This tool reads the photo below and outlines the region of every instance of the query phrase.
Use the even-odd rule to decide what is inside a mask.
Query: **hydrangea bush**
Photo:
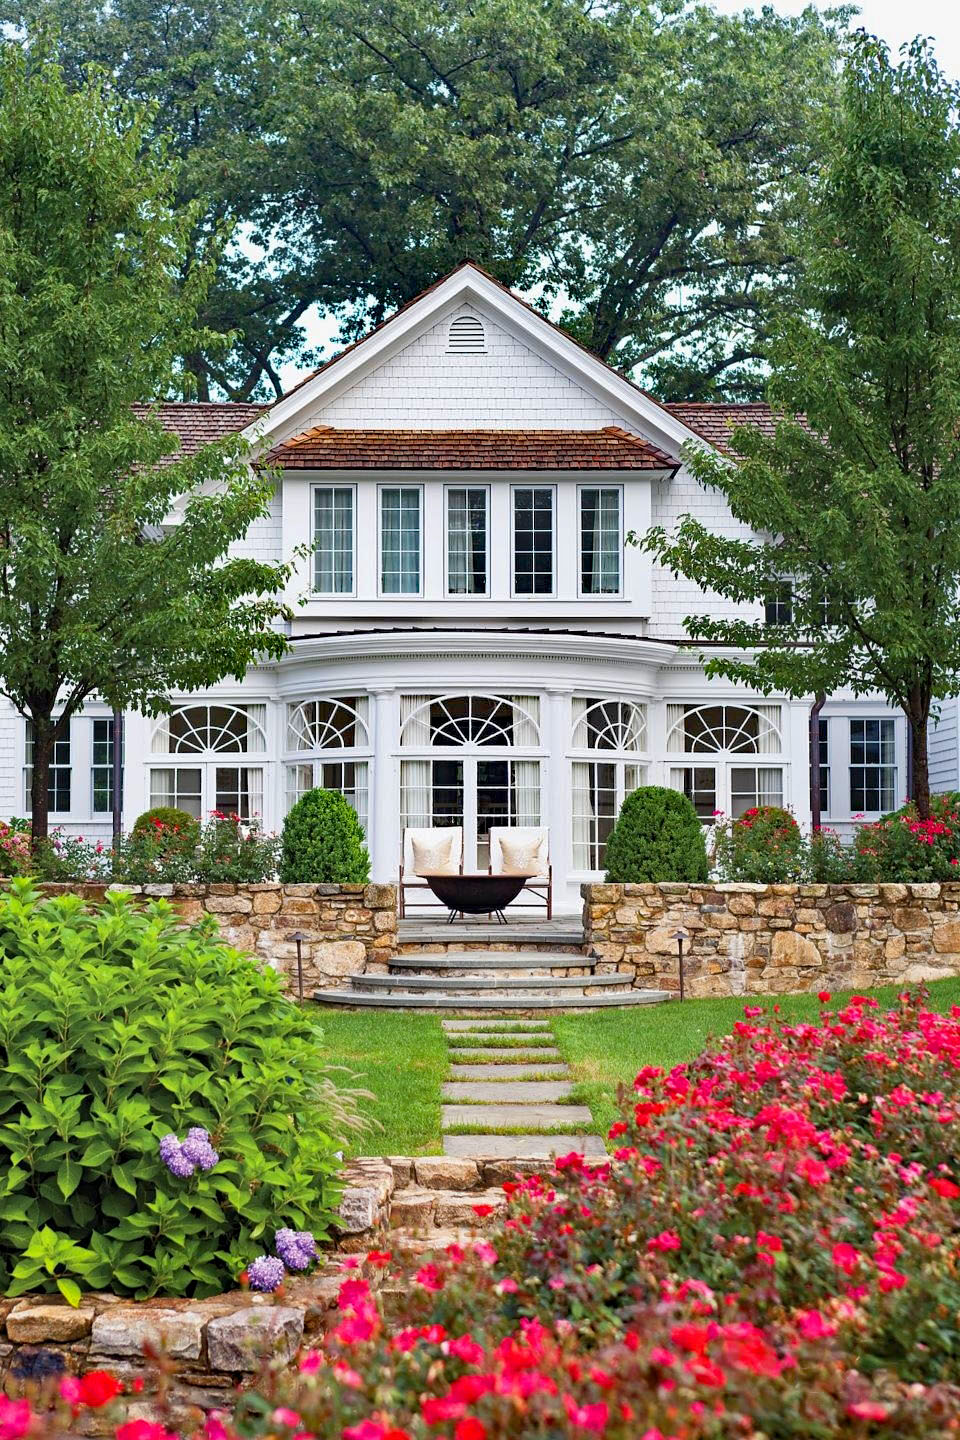
[[[74,895],[41,902],[27,881],[15,880],[0,907],[0,1294],[57,1289],[74,1302],[83,1288],[108,1288],[124,1294],[208,1294],[230,1287],[278,1227],[323,1234],[336,1200],[337,1151],[346,1126],[357,1122],[348,1097],[338,1096],[323,1065],[321,1031],[313,1019],[284,998],[280,977],[217,941],[207,921],[186,931],[165,901],[142,912],[116,895],[90,910]]]
[[[787,1024],[751,1005],[728,1039],[687,1066],[641,1069],[611,1132],[614,1155],[595,1165],[575,1153],[557,1160],[553,1173],[508,1184],[509,1213],[485,1235],[416,1259],[389,1280],[395,1314],[386,1322],[370,1279],[397,1264],[386,1250],[346,1260],[336,1320],[322,1345],[302,1352],[295,1373],[265,1373],[231,1413],[210,1416],[197,1433],[210,1440],[264,1437],[335,1440],[764,1440],[957,1440],[960,1422],[960,1010],[939,1016],[907,996],[887,1013],[863,996],[836,1010],[825,991],[820,1024]],[[149,1434],[116,1433],[120,1440],[171,1440],[175,1425],[158,1422]],[[63,1381],[62,1415],[85,1405],[72,1376]],[[94,1384],[92,1402],[117,1404],[107,1375]]]

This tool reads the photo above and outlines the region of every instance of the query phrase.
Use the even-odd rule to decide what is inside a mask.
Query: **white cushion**
[[[546,878],[549,870],[549,827],[531,826],[496,826],[490,828],[490,864],[492,873],[519,873]],[[505,844],[515,847],[519,844],[532,845],[533,851],[531,863],[519,865],[516,858],[518,853],[515,849],[511,852],[512,858],[508,861]]]
[[[540,848],[540,839],[516,838],[504,834],[500,837],[501,873],[506,874],[535,876],[538,872],[538,860]]]
[[[413,873],[420,875],[445,874],[456,874],[459,870],[459,849],[454,843],[457,838],[457,833],[452,829],[447,831],[439,830],[429,837],[410,837],[413,855]]]

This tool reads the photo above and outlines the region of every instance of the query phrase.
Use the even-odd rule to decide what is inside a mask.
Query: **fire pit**
[[[458,914],[494,914],[501,924],[506,922],[503,911],[521,892],[530,876],[524,875],[479,873],[475,874],[438,874],[422,876],[438,899],[450,909],[448,923],[452,923]]]

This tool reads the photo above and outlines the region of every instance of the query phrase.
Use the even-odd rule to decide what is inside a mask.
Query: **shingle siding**
[[[958,697],[950,697],[938,703],[936,716],[932,717],[928,730],[928,749],[930,785],[934,793],[960,789],[960,756],[958,752]]]

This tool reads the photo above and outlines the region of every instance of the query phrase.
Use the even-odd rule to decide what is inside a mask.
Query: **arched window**
[[[538,748],[540,744],[539,719],[539,696],[447,695],[443,696],[402,696],[401,701],[401,746],[440,748],[468,746],[489,746]]]
[[[574,871],[588,874],[603,871],[605,863],[605,847],[625,797],[645,781],[647,768],[637,760],[646,749],[646,711],[644,706],[630,701],[574,696],[572,703],[572,748],[577,756],[571,763],[572,858]],[[591,752],[596,758],[581,758],[584,752]]]
[[[287,811],[311,788],[323,788],[341,792],[354,807],[362,825],[366,827],[368,815],[370,737],[368,724],[369,702],[366,696],[326,697],[290,703],[287,708],[285,787]]]
[[[214,809],[238,815],[244,820],[262,819],[264,795],[264,764],[223,763],[223,757],[265,756],[266,748],[266,707],[263,703],[230,705],[212,701],[179,706],[156,722],[151,743],[151,756],[176,757],[182,763],[150,763],[150,806],[176,806],[199,819]]]
[[[483,323],[477,316],[470,314],[459,314],[451,322],[448,334],[447,352],[452,354],[485,353],[485,335]]]
[[[670,785],[688,795],[702,820],[709,823],[722,811],[736,817],[756,805],[783,805],[784,796],[782,763],[763,763],[765,758],[782,756],[782,707],[778,704],[757,703],[748,704],[667,704],[667,751],[670,756],[709,757],[710,763],[671,764],[668,777]],[[756,757],[756,763],[744,763],[743,757]]]

